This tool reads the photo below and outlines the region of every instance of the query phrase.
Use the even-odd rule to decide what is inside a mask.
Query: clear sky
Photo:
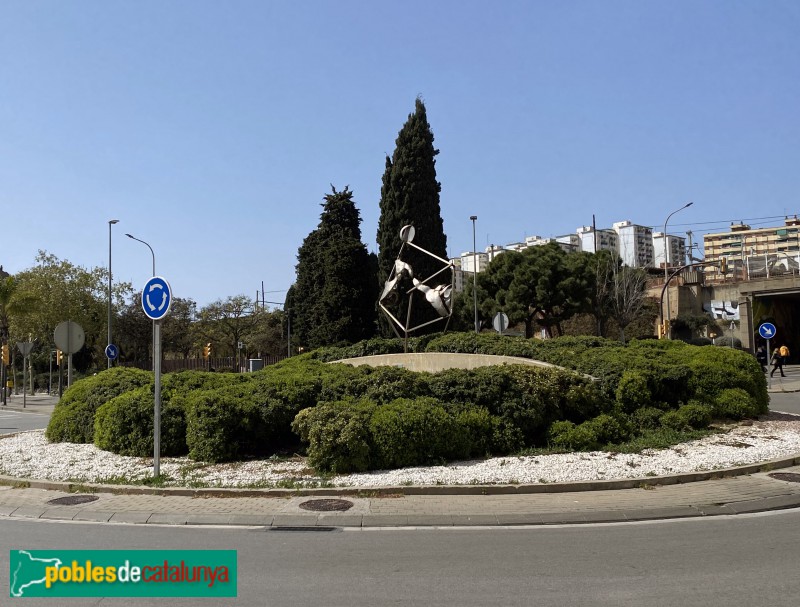
[[[471,215],[477,215],[477,248],[518,241],[529,235],[559,236],[596,220],[599,228],[624,219],[661,229],[668,214],[691,200],[695,204],[671,218],[669,233],[720,231],[739,219],[757,226],[781,224],[783,215],[800,213],[800,4],[795,0],[747,1],[416,1],[90,1],[1,0],[0,9],[0,261],[11,273],[33,266],[39,248],[85,267],[108,265],[108,220],[119,219],[112,232],[114,277],[140,288],[151,274],[148,248],[123,236],[127,232],[153,245],[158,273],[169,280],[175,294],[204,304],[233,294],[255,294],[263,280],[268,298],[280,302],[294,278],[297,250],[305,236],[317,226],[324,194],[349,184],[362,217],[362,239],[374,252],[384,162],[418,95],[425,101],[435,140],[443,219],[451,256],[473,249]]]

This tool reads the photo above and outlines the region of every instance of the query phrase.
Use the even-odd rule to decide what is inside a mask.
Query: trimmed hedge
[[[55,442],[94,443],[95,415],[97,409],[108,401],[120,395],[154,382],[152,373],[133,368],[115,367],[76,382],[66,390],[53,412],[45,434],[48,441]]]
[[[328,348],[288,359],[252,374],[185,372],[164,375],[162,383],[162,444],[165,453],[216,462],[289,451],[307,445],[310,462],[322,470],[341,471],[413,465],[551,445],[565,449],[586,449],[626,440],[635,435],[664,428],[706,428],[711,417],[739,419],[767,411],[766,378],[752,355],[731,349],[692,346],[676,341],[641,340],[625,344],[592,336],[534,340],[487,334],[463,333],[426,336],[409,341],[416,351],[467,352],[530,357],[559,365],[566,369],[511,365],[419,373],[393,367],[358,367],[322,362],[333,357],[402,351],[402,340],[375,339],[345,348]],[[91,442],[118,453],[147,456],[152,453],[152,373],[117,367],[75,383],[56,408],[47,431],[49,441]]]
[[[149,385],[120,395],[108,401],[97,410],[95,417],[94,443],[98,448],[126,456],[153,457],[154,411],[154,397],[153,386]],[[161,454],[165,456],[185,455],[187,451],[186,440],[186,422],[183,404],[179,397],[162,402],[161,412],[160,437]]]
[[[293,428],[308,446],[308,463],[320,470],[335,473],[395,468],[436,463],[485,454],[497,435],[499,421],[482,408],[465,409],[448,405],[428,396],[418,399],[398,399],[382,405],[366,399],[325,402],[301,411],[294,420]]]

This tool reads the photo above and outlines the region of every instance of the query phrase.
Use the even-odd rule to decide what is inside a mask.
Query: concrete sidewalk
[[[19,411],[26,411],[51,415],[59,399],[57,395],[51,396],[46,394],[26,395],[19,394],[17,395],[11,395],[7,396],[7,403],[4,407],[0,397],[0,411],[8,410]]]
[[[784,371],[785,377],[781,377],[779,372],[770,378],[769,372],[766,375],[768,388],[768,392],[772,393],[789,392],[796,392],[800,391],[800,365],[784,366]],[[769,366],[769,371],[773,369]]]
[[[800,507],[800,464],[779,470],[694,482],[678,482],[666,485],[642,485],[629,489],[581,490],[568,484],[536,488],[547,493],[527,493],[520,487],[486,487],[487,494],[464,494],[464,490],[482,490],[476,487],[397,487],[395,495],[389,489],[382,492],[328,489],[304,491],[245,490],[193,491],[189,489],[162,490],[137,487],[70,487],[64,482],[58,490],[40,488],[58,486],[58,483],[37,483],[0,486],[0,517],[143,524],[196,525],[238,525],[280,528],[435,526],[494,526],[610,522],[729,515]],[[314,502],[323,508],[346,506],[348,510],[320,512],[306,509]],[[61,498],[93,500],[86,503],[67,505],[52,502]],[[403,494],[414,489],[419,494]]]

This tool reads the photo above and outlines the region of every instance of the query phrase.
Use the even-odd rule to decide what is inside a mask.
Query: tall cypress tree
[[[372,336],[375,330],[374,284],[375,275],[365,244],[361,241],[360,214],[352,198],[353,194],[347,187],[339,193],[334,187],[332,193],[324,197],[323,210],[318,228],[309,234],[298,251],[297,278],[292,290],[293,308],[292,315],[293,329],[302,345],[312,348],[355,342]]]
[[[409,224],[414,226],[416,234],[413,243],[446,260],[447,242],[441,215],[439,194],[442,187],[436,178],[435,157],[439,152],[434,146],[434,137],[427,119],[424,103],[417,97],[414,113],[410,115],[400,131],[396,140],[396,147],[390,160],[388,156],[382,182],[380,206],[381,212],[377,234],[379,248],[378,261],[378,281],[380,290],[389,276],[402,244],[399,235],[401,227]],[[422,280],[442,268],[442,263],[407,246],[403,259],[412,266],[416,278]],[[424,301],[419,304],[415,303],[412,326],[438,316]],[[406,299],[402,299],[392,311],[399,319],[405,321]],[[448,281],[450,277],[446,272],[432,282],[431,286]],[[422,332],[440,331],[441,326],[435,323],[425,328]],[[391,329],[382,323],[384,334],[391,334]]]

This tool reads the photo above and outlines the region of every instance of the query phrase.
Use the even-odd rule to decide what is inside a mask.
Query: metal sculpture
[[[397,336],[407,340],[410,333],[433,323],[444,322],[446,330],[452,315],[452,297],[455,275],[453,262],[443,259],[413,243],[415,231],[412,225],[406,225],[401,228],[400,237],[402,244],[392,270],[379,299],[379,306],[388,319]],[[407,247],[411,247],[442,263],[442,268],[426,278],[421,280],[415,277],[412,266],[402,259]],[[439,317],[410,327],[412,309],[415,299],[422,299],[432,306]],[[397,319],[387,307],[397,304],[401,297],[401,293],[409,297],[405,324]],[[450,282],[431,286],[431,282],[438,276],[450,271]]]

